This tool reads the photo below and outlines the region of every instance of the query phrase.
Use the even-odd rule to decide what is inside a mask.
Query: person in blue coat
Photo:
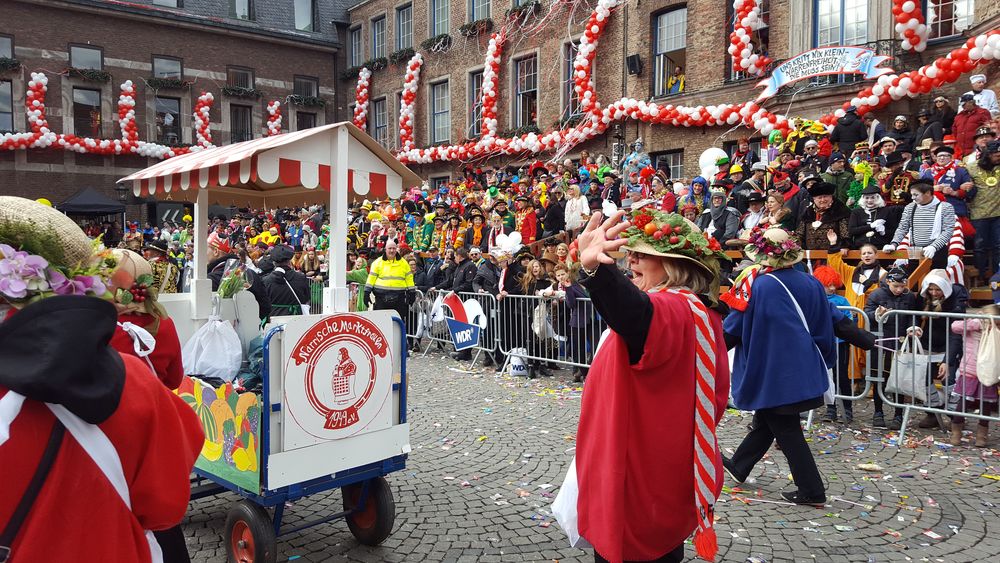
[[[728,345],[736,348],[732,377],[732,395],[737,408],[755,411],[752,428],[731,459],[723,458],[724,466],[731,477],[742,484],[775,440],[787,458],[797,490],[782,492],[783,497],[796,504],[820,505],[826,502],[825,488],[800,425],[800,413],[823,405],[823,395],[830,385],[826,369],[837,362],[837,335],[866,349],[874,346],[874,336],[858,328],[829,302],[822,284],[812,276],[792,269],[805,255],[790,232],[778,227],[752,233],[745,252],[756,264],[742,274],[722,300],[732,308],[723,325]]]

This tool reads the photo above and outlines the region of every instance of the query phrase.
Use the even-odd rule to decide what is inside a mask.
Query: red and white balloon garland
[[[498,83],[503,47],[506,38],[505,34],[493,33],[489,40],[485,57],[481,93],[481,136],[478,145],[485,147],[490,146],[496,138],[498,125],[496,108],[499,95]]]
[[[920,4],[917,0],[893,0],[892,12],[896,20],[895,31],[902,37],[901,46],[904,51],[910,51],[923,52],[926,48],[930,30],[924,22],[924,18]]]
[[[733,4],[735,15],[734,29],[730,36],[730,45],[727,50],[732,57],[733,68],[734,72],[747,72],[755,76],[759,76],[763,74],[765,68],[772,62],[767,56],[754,53],[751,41],[752,33],[763,27],[764,23],[761,17],[761,9],[757,0],[734,0]]]
[[[281,133],[282,125],[282,114],[279,100],[274,100],[269,102],[266,109],[267,109],[268,116],[266,124],[267,130],[267,136],[273,136]]]
[[[371,72],[364,66],[359,73],[356,89],[356,102],[353,121],[354,125],[363,130],[366,128],[368,104],[369,104],[369,88]]]
[[[399,119],[399,136],[401,151],[411,151],[415,146],[413,131],[414,121],[414,109],[416,93],[419,85],[420,70],[423,64],[423,56],[419,53],[415,53],[408,63],[402,92]]]
[[[928,93],[946,84],[956,82],[961,75],[974,69],[978,66],[1000,59],[1000,30],[994,30],[969,38],[963,47],[956,48],[947,55],[916,70],[899,75],[884,75],[879,77],[875,85],[865,88],[850,101],[844,103],[842,109],[822,117],[821,121],[829,126],[835,124],[837,119],[845,114],[847,108],[852,105],[857,107],[859,116],[885,106],[896,100]]]
[[[46,115],[45,101],[48,79],[44,73],[32,72],[25,94],[25,112],[30,132],[0,134],[0,150],[21,150],[32,148],[60,147],[64,150],[85,154],[108,155],[135,153],[145,157],[166,158],[213,146],[208,128],[209,111],[214,97],[209,93],[202,93],[194,113],[199,145],[192,147],[171,147],[139,140],[135,114],[135,86],[129,79],[122,84],[118,102],[118,127],[121,139],[97,139],[70,134],[58,134],[50,130]]]

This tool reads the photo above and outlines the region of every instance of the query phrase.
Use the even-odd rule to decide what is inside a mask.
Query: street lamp
[[[123,233],[125,232],[127,219],[125,210],[124,205],[127,200],[128,194],[129,189],[125,185],[119,184],[115,184],[114,188],[118,201],[123,204],[122,219],[122,225]]]

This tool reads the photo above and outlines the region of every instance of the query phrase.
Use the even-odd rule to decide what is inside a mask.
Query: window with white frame
[[[842,45],[859,45],[868,42],[868,26],[867,22],[868,14],[868,0],[816,0],[816,28],[815,47],[820,47]]]
[[[479,20],[489,18],[491,14],[491,0],[469,0],[470,4],[469,14],[470,12],[470,22]]]
[[[13,41],[12,37],[0,35],[0,58],[14,58],[13,51]]]
[[[152,65],[153,76],[159,78],[166,78],[181,79],[183,75],[181,60],[167,57],[161,57],[153,56]]]
[[[412,24],[412,4],[408,4],[396,9],[396,50],[411,48],[413,43]]]
[[[181,140],[181,129],[180,114],[181,100],[178,98],[155,96],[155,103],[156,108],[155,117],[157,137],[159,143],[167,145],[177,145]]]
[[[363,62],[363,58],[362,35],[363,31],[360,27],[350,29],[350,66],[355,67],[360,66]]]
[[[514,101],[514,127],[519,128],[537,124],[538,73],[537,58],[535,54],[514,61],[515,72],[514,77],[515,94]]]
[[[449,82],[444,81],[431,85],[431,143],[438,143],[445,142],[450,140],[450,99]]]
[[[483,69],[469,73],[468,98],[468,109],[469,107],[467,137],[472,138],[479,137],[482,133],[482,113],[483,109],[482,100],[482,91],[484,74]]]
[[[252,69],[237,67],[229,67],[227,70],[227,82],[229,86],[241,87],[242,88],[254,88],[255,84],[254,73]]]
[[[252,107],[235,104],[230,104],[230,118],[231,142],[236,143],[250,140],[254,138],[252,122]]]
[[[103,70],[103,54],[101,48],[95,48],[75,45],[70,47],[70,67],[78,69],[82,69]]]
[[[563,89],[563,105],[561,116],[565,120],[579,116],[581,114],[580,107],[580,99],[575,87],[575,75],[574,62],[579,51],[579,42],[575,41],[563,45],[563,71],[562,75]]]
[[[369,132],[373,139],[385,148],[388,148],[388,125],[387,102],[386,98],[371,101],[371,118],[369,121]]]
[[[82,88],[73,88],[73,110],[72,117],[75,135],[83,137],[100,138],[102,122],[101,107],[101,91]]]
[[[687,8],[678,8],[657,15],[654,20],[654,71],[653,75],[654,85],[654,96],[663,96],[683,92],[685,85],[681,78],[686,60]]]
[[[313,77],[299,76],[295,76],[293,80],[293,94],[305,97],[318,97],[318,79]]]
[[[0,133],[5,132],[9,132],[14,130],[13,114],[13,90],[11,81],[0,81]]]
[[[371,54],[372,58],[385,57],[385,46],[386,20],[384,16],[371,20]]]
[[[450,28],[449,0],[430,0],[431,36],[434,36],[448,33]]]
[[[450,181],[450,177],[444,176],[446,177],[436,177],[430,178],[430,185],[432,189],[432,193],[437,193],[442,188],[446,188]]]
[[[652,155],[653,159],[654,168],[658,169],[668,169],[670,172],[670,179],[676,179],[684,177],[683,168],[683,162],[684,152],[681,148],[680,150],[668,151],[663,153]]]
[[[254,11],[254,0],[230,0],[230,17],[245,20],[252,20],[255,18]]]
[[[316,9],[315,0],[294,0],[294,9],[295,29],[301,31],[317,31],[315,19]]]
[[[955,36],[972,26],[975,11],[974,0],[927,0],[924,4],[925,20],[930,30],[930,39]]]

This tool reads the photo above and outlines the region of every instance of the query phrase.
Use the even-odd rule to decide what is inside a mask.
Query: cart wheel
[[[374,546],[383,542],[391,533],[395,518],[395,506],[392,492],[386,480],[382,476],[369,481],[368,494],[363,511],[357,511],[350,514],[346,517],[349,529],[359,542],[365,545]],[[357,483],[343,488],[344,504],[344,510],[352,510],[360,504],[363,483]]]
[[[227,542],[228,562],[233,563],[276,563],[276,538],[270,515],[264,508],[248,500],[240,500],[228,512],[225,526]]]

